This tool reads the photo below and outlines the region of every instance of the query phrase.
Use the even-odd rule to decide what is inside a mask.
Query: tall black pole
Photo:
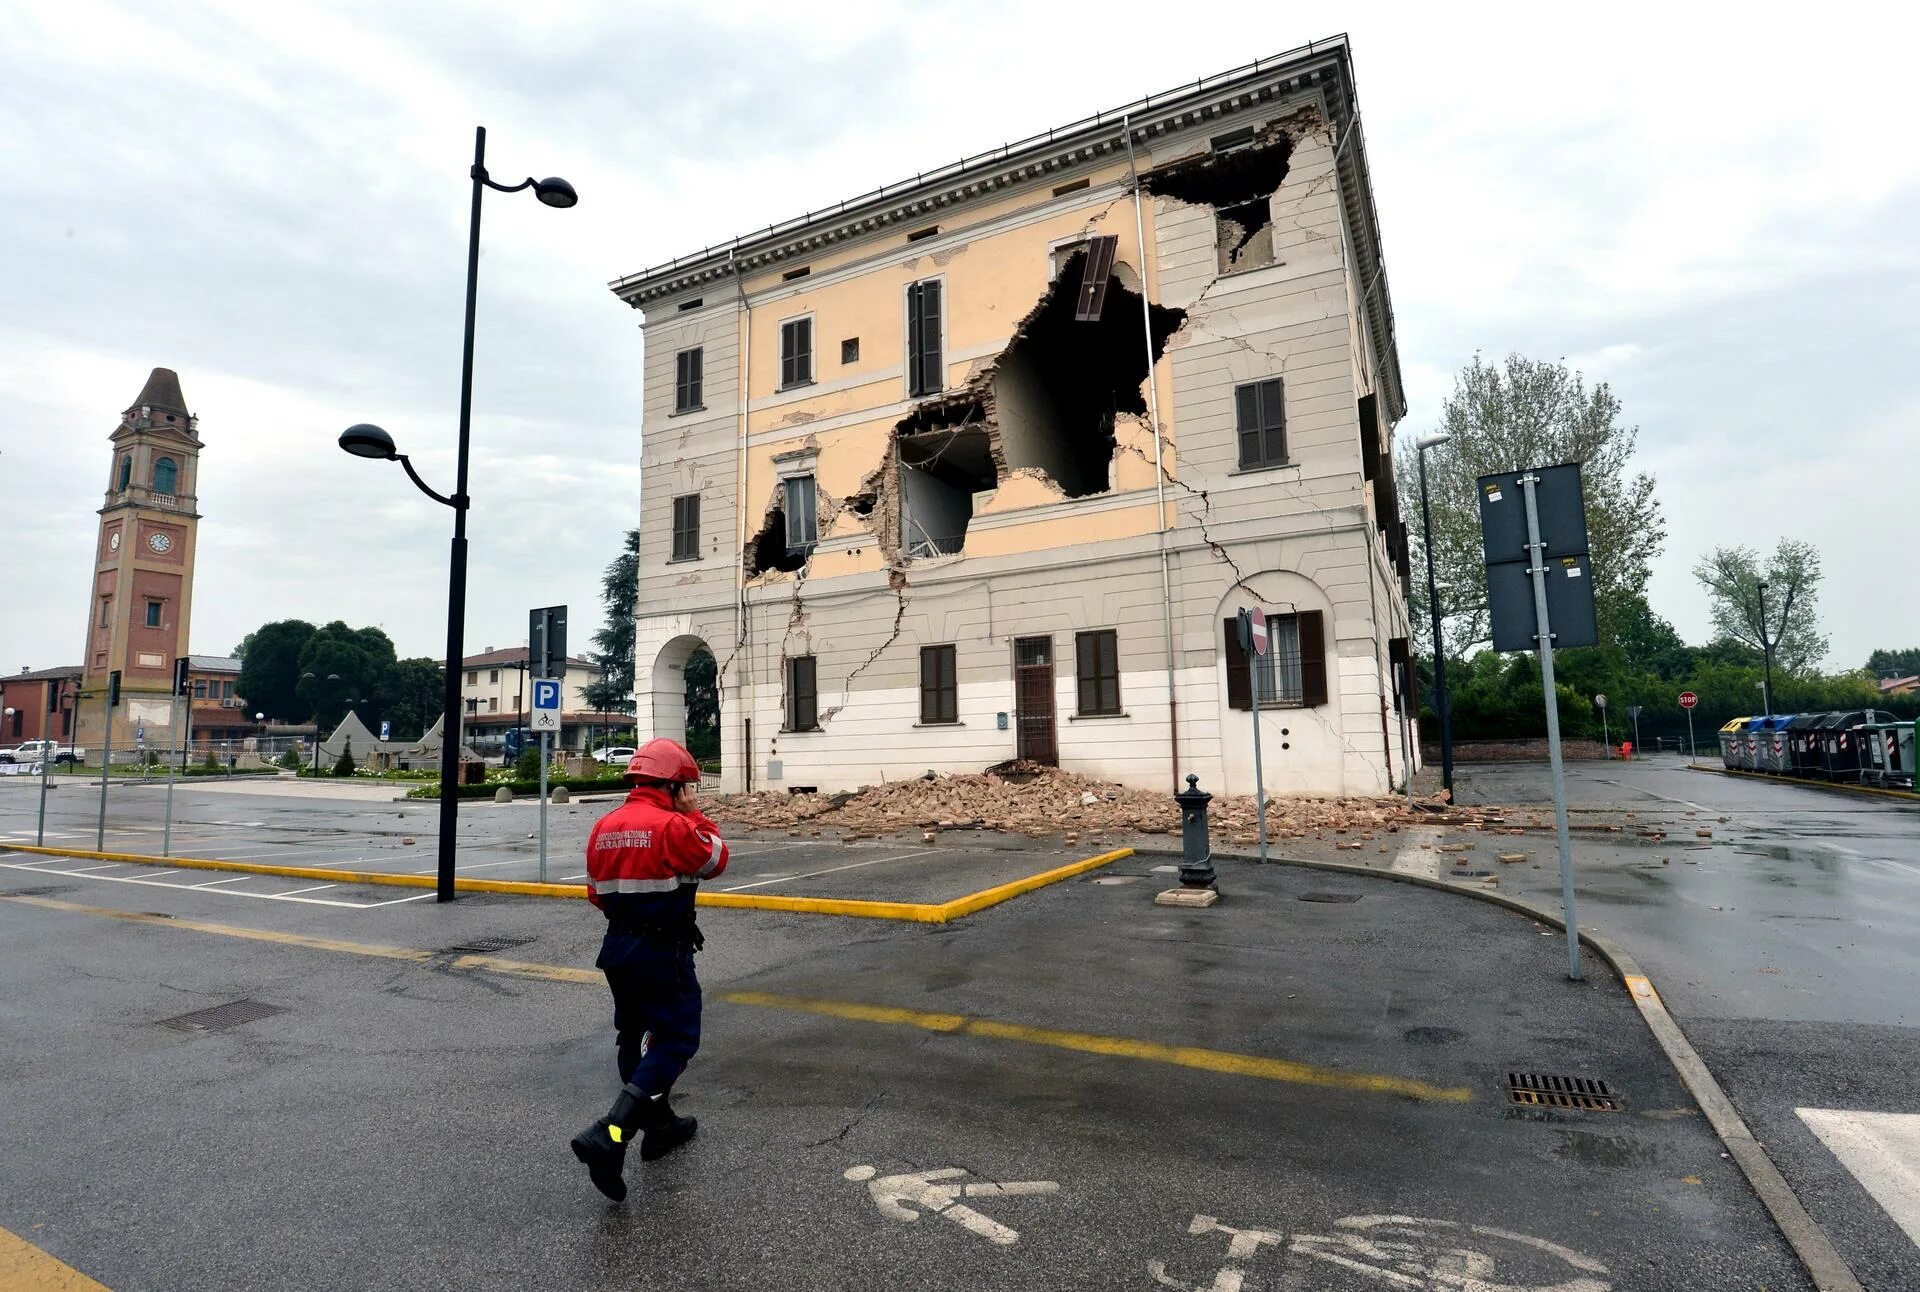
[[[484,178],[485,128],[477,126],[473,166],[471,170],[472,190],[458,438],[457,477],[454,495],[455,527],[451,544],[445,686],[442,721],[443,747],[436,900],[443,903],[454,899],[461,732],[461,690],[466,586],[469,447],[479,241]]]
[[[1417,450],[1419,469],[1427,577],[1432,636],[1436,711],[1439,717],[1443,786],[1451,801],[1453,786],[1453,767],[1450,719],[1450,698],[1447,687],[1445,658],[1441,632],[1441,616],[1438,604],[1424,448]]]
[[[1759,601],[1760,619],[1760,633],[1763,649],[1763,656],[1765,683],[1763,702],[1766,716],[1771,717],[1772,685],[1771,648],[1772,642],[1767,623],[1765,596],[1766,584],[1762,582],[1757,585]]]

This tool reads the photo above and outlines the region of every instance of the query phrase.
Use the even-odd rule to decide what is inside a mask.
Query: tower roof
[[[189,413],[177,374],[169,368],[156,367],[152,371],[141,391],[131,407],[146,406],[187,415]]]

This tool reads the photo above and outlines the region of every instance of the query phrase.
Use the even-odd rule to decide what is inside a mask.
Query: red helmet
[[[656,738],[641,746],[630,760],[625,775],[627,780],[675,783],[698,783],[701,779],[701,772],[695,759],[682,745],[670,739]]]

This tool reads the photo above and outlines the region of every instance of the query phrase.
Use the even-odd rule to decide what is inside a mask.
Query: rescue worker
[[[688,750],[670,739],[653,739],[631,758],[625,777],[632,788],[624,804],[597,822],[587,844],[588,897],[608,921],[598,961],[612,991],[621,1090],[609,1113],[570,1141],[575,1156],[588,1167],[594,1186],[617,1202],[627,1195],[622,1171],[628,1146],[638,1133],[642,1160],[655,1160],[694,1137],[697,1120],[676,1115],[667,1099],[699,1045],[701,1002],[693,955],[704,943],[694,918],[697,883],[724,872],[730,854],[714,823],[694,806],[701,771]]]

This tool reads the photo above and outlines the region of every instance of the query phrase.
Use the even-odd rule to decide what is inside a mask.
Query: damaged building
[[[1170,789],[1189,771],[1216,793],[1252,790],[1251,723],[1261,722],[1270,793],[1375,793],[1402,783],[1418,755],[1398,685],[1408,663],[1408,541],[1394,489],[1391,432],[1405,405],[1349,50],[1335,38],[1074,123],[611,283],[644,316],[645,378],[636,667],[638,736],[684,734],[686,662],[704,648],[719,666],[723,789],[837,789],[1024,758],[1131,784]],[[1273,649],[1249,661],[1232,626],[1240,607],[1265,608]]]

